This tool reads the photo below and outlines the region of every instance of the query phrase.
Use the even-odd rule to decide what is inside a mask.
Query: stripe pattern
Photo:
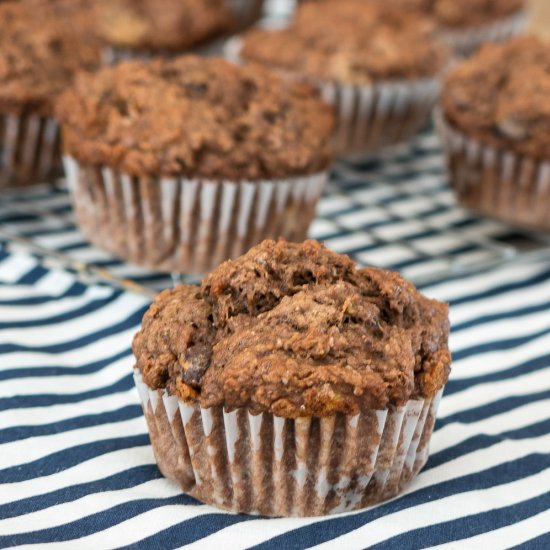
[[[490,256],[502,260],[509,245],[494,237],[505,234],[501,225],[476,219],[454,206],[443,184],[442,159],[431,134],[425,134],[409,148],[394,152],[391,164],[383,158],[367,163],[338,166],[314,226],[314,235],[365,263],[400,268],[418,281],[426,294],[451,303],[453,372],[440,405],[428,463],[401,498],[370,509],[326,518],[274,519],[228,514],[194,500],[161,476],[150,448],[146,425],[132,377],[131,340],[150,299],[100,282],[84,282],[77,274],[59,269],[12,244],[0,249],[0,547],[44,545],[65,548],[217,548],[421,548],[442,545],[449,548],[546,548],[550,543],[550,313],[550,268],[546,261],[519,261],[473,274],[448,276],[452,266],[481,265]],[[167,278],[120,263],[85,244],[74,228],[65,190],[38,188],[24,195],[7,195],[0,206],[2,229],[26,237],[45,247],[149,286],[171,284]],[[536,242],[538,238],[515,233],[516,237]]]

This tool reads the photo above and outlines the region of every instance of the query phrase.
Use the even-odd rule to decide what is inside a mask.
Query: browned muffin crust
[[[511,16],[525,9],[525,0],[361,0],[365,3],[370,2],[381,2],[394,5],[408,12],[412,10],[433,18],[440,27],[452,29],[458,29],[486,24]],[[328,2],[339,3],[341,0],[300,0],[304,2]]]
[[[245,34],[240,55],[244,60],[255,61],[287,71],[307,76],[316,80],[335,80],[340,82],[363,84],[378,80],[411,79],[436,75],[444,66],[448,53],[444,45],[440,44],[432,34],[433,26],[421,16],[390,8],[377,2],[369,3],[359,0],[342,0],[337,2],[308,3],[300,6],[293,22],[287,28],[280,30],[257,29]]]
[[[550,44],[535,37],[521,37],[500,45],[487,45],[475,56],[457,66],[446,78],[442,98],[443,115],[454,126],[470,136],[492,146],[544,159],[550,158]]]
[[[98,7],[98,23],[100,34],[106,42],[114,46],[142,49],[165,50],[181,50],[201,43],[230,29],[235,23],[226,0],[103,0]]]
[[[445,28],[456,29],[464,28],[486,24],[511,16],[523,10],[525,6],[525,0],[389,0],[403,9],[415,9],[434,18],[438,25]]]
[[[37,114],[49,115],[53,109],[53,102],[56,96],[68,86],[73,79],[76,71],[80,69],[94,69],[99,63],[99,46],[97,39],[89,29],[93,25],[88,21],[88,32],[84,32],[83,13],[75,7],[81,2],[71,3],[67,0],[46,1],[42,0],[24,0],[20,2],[5,2],[0,4],[0,112],[18,114],[30,109]],[[85,6],[79,5],[85,11]]]
[[[259,66],[239,67],[223,59],[187,56],[171,60],[156,60],[151,63],[133,61],[100,71],[93,75],[80,75],[74,87],[62,96],[58,104],[57,113],[62,125],[65,151],[85,164],[104,165],[138,176],[147,175],[198,177],[216,180],[254,180],[291,177],[315,173],[326,169],[330,161],[330,139],[333,117],[330,109],[309,86],[290,82]]]
[[[200,288],[186,286],[162,292],[144,317],[143,326],[134,339],[133,348],[144,382],[152,388],[163,388],[187,401],[199,399],[203,408],[222,405],[228,410],[248,406],[254,413],[270,412],[283,417],[326,416],[339,412],[353,415],[365,409],[404,405],[410,398],[433,397],[448,379],[451,359],[448,347],[449,320],[447,306],[425,297],[398,274],[371,268],[358,269],[348,257],[331,252],[317,242],[307,241],[301,244],[265,241],[237,260],[224,263],[205,279]]]

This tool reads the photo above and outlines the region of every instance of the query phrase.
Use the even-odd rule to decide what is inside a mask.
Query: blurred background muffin
[[[530,16],[529,21],[531,31],[541,36],[550,38],[550,3],[546,0],[529,0],[527,4]]]
[[[304,239],[323,188],[331,158],[330,140],[333,118],[331,110],[310,86],[287,80],[261,66],[239,67],[223,59],[182,56],[167,60],[123,62],[92,74],[81,74],[74,85],[58,101],[57,113],[62,125],[68,184],[72,191],[78,224],[90,241],[124,259],[162,271],[203,273],[224,259],[237,256],[264,238],[283,236],[297,240]]]
[[[1,2],[0,10],[0,185],[27,184],[46,179],[54,175],[60,167],[58,128],[53,116],[53,104],[57,96],[72,82],[75,72],[82,69],[92,69],[98,66],[100,53],[99,45],[93,32],[81,32],[86,8],[84,2],[25,0],[21,2]]]
[[[423,16],[378,3],[361,0],[342,0],[338,2],[311,2],[300,5],[290,24],[284,29],[256,29],[244,34],[242,38],[229,45],[228,54],[244,61],[255,61],[276,69],[290,77],[305,80],[316,85],[326,99],[335,105],[337,116],[334,142],[336,151],[343,156],[370,153],[408,139],[425,124],[438,93],[439,75],[448,61],[448,53],[444,44],[440,43],[433,34],[433,25]]]
[[[392,4],[406,13],[416,12],[431,18],[437,27],[441,36],[453,49],[457,54],[463,56],[471,54],[482,44],[488,42],[499,42],[510,38],[522,32],[526,26],[527,21],[526,12],[526,0],[363,0],[363,4],[375,2],[381,2],[388,5]],[[337,4],[339,0],[301,0],[301,2],[329,2]]]
[[[446,78],[441,103],[440,129],[447,156],[451,182],[460,203],[469,208],[514,224],[540,230],[550,231],[550,43],[532,36],[514,39],[501,45],[486,45],[473,57],[457,66]]]
[[[97,18],[101,35],[107,45],[104,55],[104,61],[108,64],[124,59],[162,54],[173,54],[210,46],[214,40],[251,24],[259,18],[262,12],[263,0],[100,0],[97,4]]]
[[[469,55],[477,49],[484,43],[504,41],[522,32],[526,26],[527,20],[525,11],[526,5],[525,0],[391,0],[413,9],[418,9],[434,18],[440,30],[442,36],[458,55]]]

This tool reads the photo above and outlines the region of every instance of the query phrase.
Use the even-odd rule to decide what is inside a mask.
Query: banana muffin
[[[381,2],[392,4],[407,13],[413,12],[420,13],[432,19],[435,23],[441,36],[454,50],[458,55],[470,55],[483,43],[504,41],[522,32],[526,25],[526,0],[360,0],[364,3],[373,2]],[[331,2],[336,4],[338,0],[300,0],[310,2]]]
[[[440,26],[451,29],[471,27],[493,22],[517,13],[525,7],[525,0],[463,0],[459,2],[452,0],[389,0],[397,3],[404,8],[420,10],[434,17]]]
[[[307,3],[299,7],[292,22],[284,29],[258,29],[247,32],[239,43],[233,43],[228,50],[242,60],[260,62],[293,77],[309,81],[318,87],[326,99],[336,105],[337,121],[335,133],[335,147],[342,155],[373,152],[385,146],[407,140],[425,124],[438,93],[438,76],[448,60],[448,51],[433,35],[433,25],[420,15],[389,7],[377,2],[365,2],[361,0],[342,0],[338,2]]]
[[[103,0],[98,4],[97,15],[100,32],[107,45],[104,54],[104,62],[108,64],[135,57],[148,57],[152,55],[181,53],[207,45],[214,40],[251,24],[262,14],[263,0],[187,0]]]
[[[101,70],[94,74],[82,74],[58,102],[57,114],[61,122],[67,177],[71,189],[79,226],[90,241],[122,258],[159,270],[203,274],[225,259],[237,256],[265,238],[285,237],[299,241],[305,237],[323,187],[331,160],[330,140],[333,118],[331,110],[308,85],[289,81],[260,66],[239,67],[223,59],[186,56],[169,60],[157,59],[148,63],[136,60]]]
[[[447,155],[451,183],[460,203],[478,212],[498,218],[513,224],[546,231],[550,230],[550,44],[534,37],[522,37],[501,45],[487,45],[475,56],[455,68],[446,78],[442,99],[442,111],[439,124]]]
[[[179,483],[184,491],[205,502],[238,512],[306,516],[341,512],[364,507],[397,495],[425,464],[439,399],[449,376],[451,359],[448,347],[449,324],[447,306],[425,297],[398,274],[372,268],[359,268],[346,256],[333,253],[314,240],[299,244],[265,241],[238,259],[223,263],[202,281],[201,287],[183,286],[162,292],[144,316],[142,327],[134,338],[135,376],[158,465],[165,476]]]
[[[99,63],[100,50],[94,37],[82,36],[77,40],[77,27],[78,17],[75,11],[69,10],[66,2],[52,3],[34,0],[18,2],[2,2],[0,8],[0,186],[29,184],[44,180],[60,172],[58,127],[53,115],[53,106],[56,98],[72,81],[76,72],[82,69],[94,69]]]
[[[461,55],[470,55],[484,43],[504,41],[522,32],[526,25],[525,0],[392,0],[405,9],[417,9],[434,18],[443,37],[456,52]]]

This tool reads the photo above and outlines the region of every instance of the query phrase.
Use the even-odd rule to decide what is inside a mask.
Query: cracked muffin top
[[[236,25],[227,0],[103,0],[98,7],[98,25],[101,36],[108,43],[114,46],[141,49],[166,50],[182,50],[201,43],[227,31]]]
[[[80,75],[74,86],[59,99],[57,111],[62,126],[65,150],[81,162],[117,168],[136,176],[149,175],[199,177],[217,180],[255,180],[307,175],[325,170],[331,161],[330,139],[333,121],[332,111],[309,85],[288,81],[260,66],[237,66],[223,59],[185,56],[169,60],[157,59],[150,63],[139,61],[128,62],[90,74]]]
[[[252,30],[244,35],[240,55],[244,60],[255,61],[286,71],[303,75],[315,80],[332,80],[354,84],[367,84],[373,81],[399,79],[411,79],[435,76],[444,66],[448,57],[448,50],[434,37],[432,24],[421,15],[408,13],[377,2],[368,3],[363,0],[341,0],[337,2],[313,2],[300,5],[293,22],[286,28],[277,30],[262,29]]]
[[[336,254],[315,241],[294,244],[285,242],[265,241],[236,260],[225,262],[204,279],[200,287],[184,286],[162,292],[144,316],[142,327],[134,338],[133,350],[144,381],[150,388],[163,389],[187,401],[199,401],[203,408],[223,405],[227,411],[246,406],[254,413],[270,412],[282,417],[327,416],[337,413],[356,414],[362,410],[404,405],[410,398],[433,397],[449,378],[451,358],[448,348],[449,321],[447,305],[425,297],[398,274],[372,268],[359,269],[347,256]]]
[[[497,148],[509,149],[538,158],[550,159],[550,44],[535,37],[521,37],[499,45],[485,45],[478,54],[455,67],[446,78],[442,96],[442,106],[445,117],[452,125],[469,135]]]
[[[0,111],[17,114],[28,110],[45,116],[52,113],[55,97],[72,82],[75,72],[81,69],[93,69],[98,66],[100,59],[100,51],[99,42],[92,32],[85,33],[83,15],[87,9],[80,1],[73,5],[66,0],[47,1],[41,0],[28,0],[20,2],[0,2]]]

